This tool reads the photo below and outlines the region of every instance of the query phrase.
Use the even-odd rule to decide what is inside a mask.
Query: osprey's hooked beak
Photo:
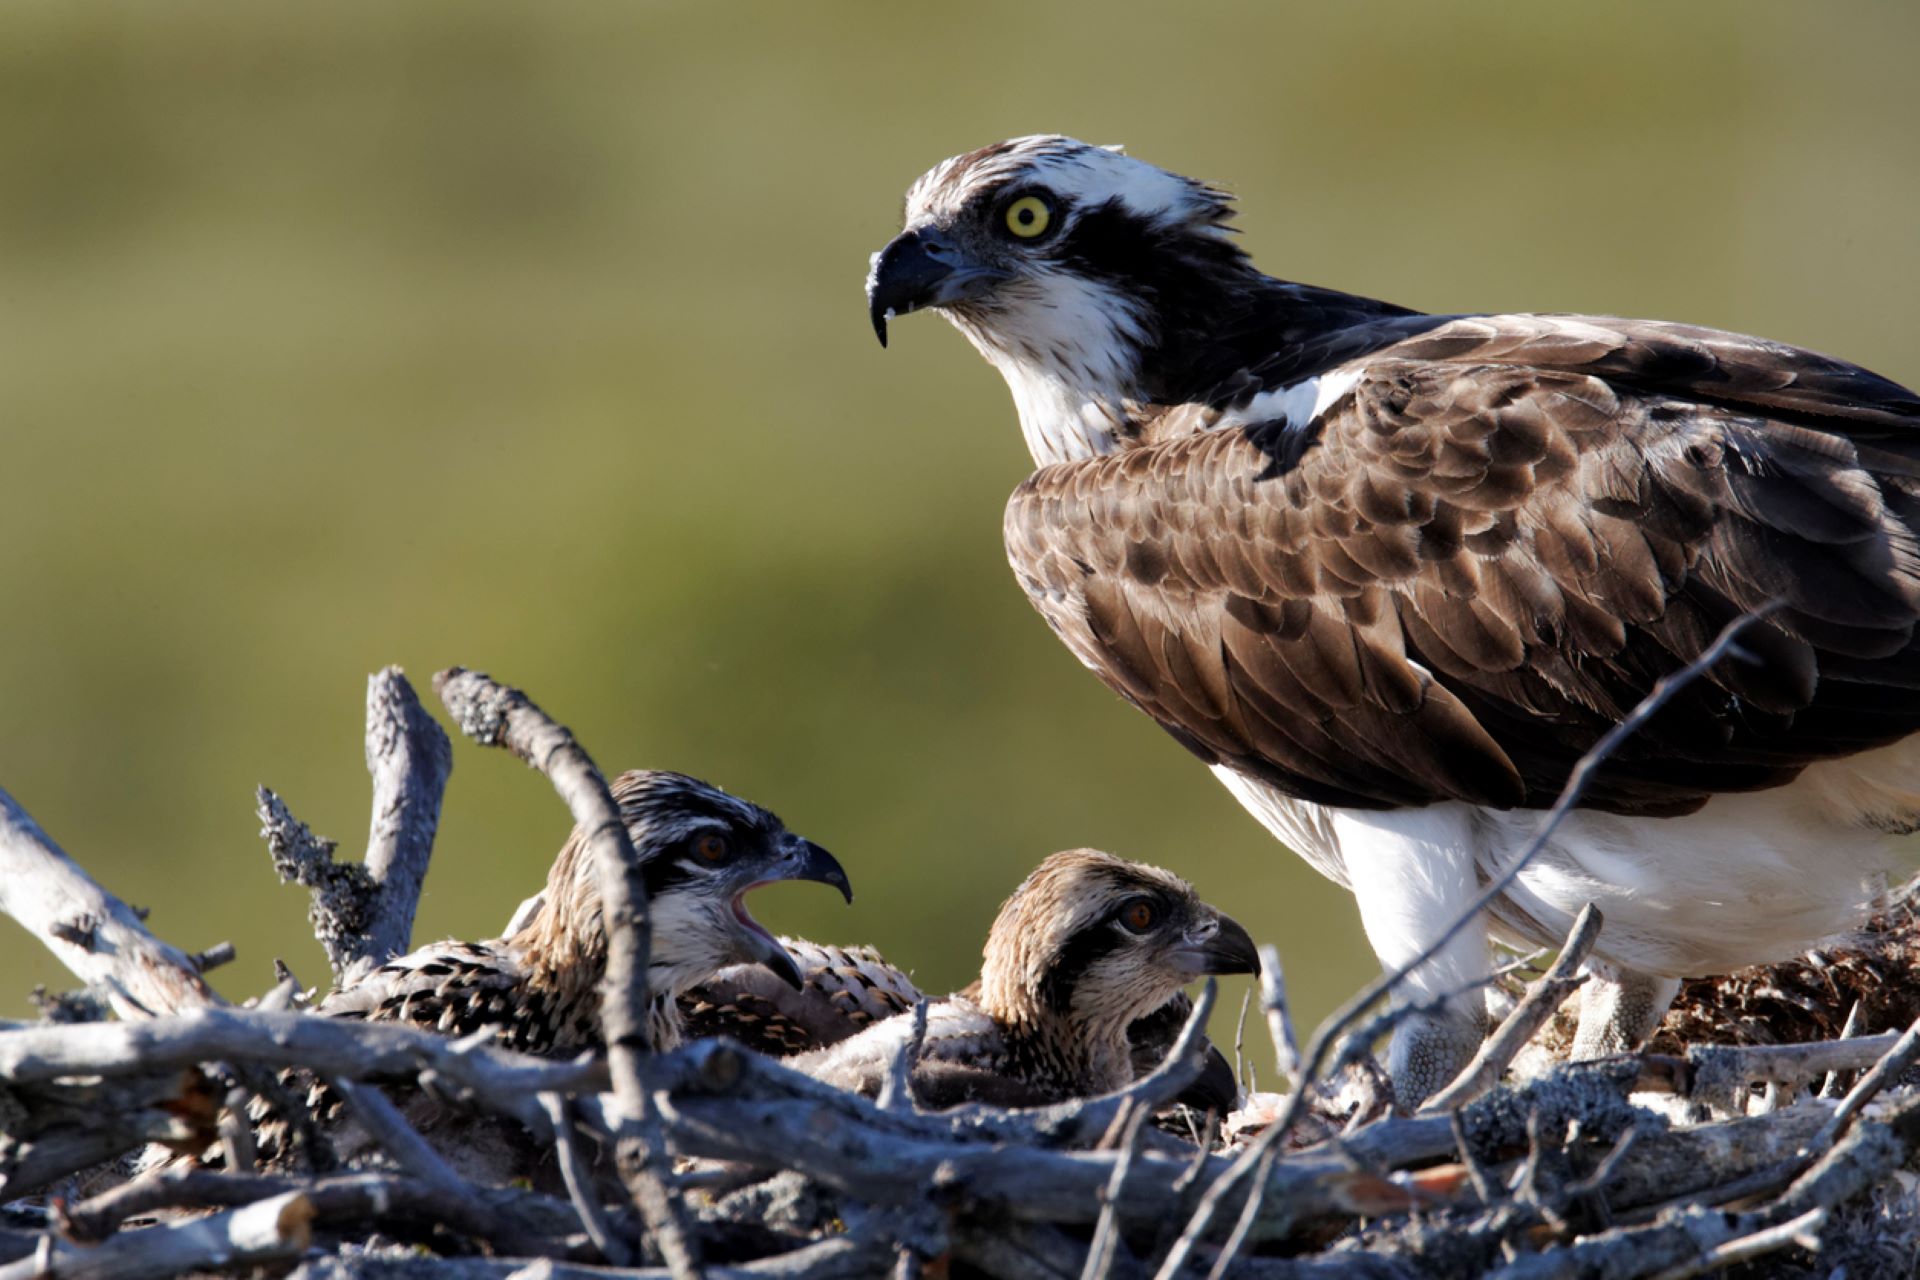
[[[849,905],[854,901],[849,879],[841,865],[831,853],[809,840],[789,835],[788,839],[793,842],[791,854],[795,860],[795,869],[785,878],[823,883],[839,890]]]
[[[887,346],[887,321],[929,306],[943,306],[978,296],[991,286],[1009,278],[1008,272],[971,262],[931,227],[903,232],[872,257],[866,286],[870,317],[881,346]]]
[[[785,855],[775,869],[775,873],[744,888],[732,900],[733,912],[739,925],[747,957],[767,968],[797,991],[803,987],[804,978],[794,960],[771,934],[747,913],[743,899],[752,888],[782,880],[808,880],[823,883],[838,889],[849,904],[854,900],[849,879],[834,855],[812,842],[788,833],[784,837]]]
[[[1238,922],[1223,914],[1218,916],[1217,928],[1203,937],[1186,939],[1174,952],[1174,960],[1179,967],[1197,976],[1202,974],[1221,975],[1258,973],[1260,969],[1258,953],[1252,938]]]

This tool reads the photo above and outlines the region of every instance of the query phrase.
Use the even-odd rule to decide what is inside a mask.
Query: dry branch
[[[1118,1094],[1023,1110],[974,1105],[936,1114],[874,1104],[720,1040],[649,1056],[628,1033],[614,1035],[610,1064],[543,1060],[402,1025],[328,1020],[287,1008],[204,1008],[148,1021],[0,1028],[0,1189],[16,1195],[153,1136],[202,1149],[235,1077],[253,1084],[293,1065],[331,1083],[406,1172],[264,1176],[166,1168],[73,1206],[58,1219],[81,1248],[43,1232],[35,1260],[16,1236],[0,1240],[0,1280],[52,1261],[61,1275],[138,1276],[259,1256],[289,1257],[297,1231],[319,1232],[329,1253],[293,1273],[318,1280],[608,1276],[596,1260],[661,1262],[617,1275],[686,1277],[703,1251],[709,1276],[924,1276],[964,1266],[1003,1277],[1145,1276],[1155,1265],[1277,1280],[1352,1280],[1493,1272],[1517,1277],[1686,1275],[1857,1231],[1920,1146],[1920,1100],[1898,1081],[1920,1046],[1920,1031],[1814,1044],[1646,1055],[1561,1067],[1523,1086],[1497,1084],[1509,1047],[1574,967],[1596,922],[1585,916],[1562,955],[1435,1114],[1385,1118],[1302,1151],[1282,1143],[1294,1118],[1324,1091],[1318,1076],[1362,1019],[1362,1001],[1316,1033],[1287,1112],[1245,1152],[1193,1149],[1142,1121],[1199,1074],[1211,982],[1165,1063]],[[624,958],[605,996],[610,1031],[644,999],[644,918],[629,841],[597,770],[568,734],[517,692],[457,669],[435,683],[462,726],[546,771],[588,833]],[[472,1130],[518,1124],[555,1157],[568,1197],[464,1182],[382,1091],[421,1091],[476,1114]],[[1718,1104],[1734,1118],[1683,1125],[1636,1106],[1628,1091],[1649,1086]],[[387,866],[425,859],[432,815],[402,799]],[[370,768],[378,702],[393,733],[412,715],[395,671],[370,685]],[[1831,1071],[1869,1071],[1841,1107],[1798,1094]],[[1290,1041],[1277,965],[1262,1001],[1278,1048]],[[397,765],[392,786],[438,797],[433,769]],[[431,1249],[487,1249],[489,1257],[382,1254],[388,1236]],[[619,1200],[595,1155],[614,1149],[639,1212]],[[1763,1114],[1737,1115],[1753,1084],[1767,1084],[1782,1105]],[[1244,1195],[1230,1231],[1197,1201]],[[136,1226],[142,1216],[223,1209],[186,1224]],[[303,1206],[279,1237],[263,1226],[272,1206]],[[41,935],[69,947],[88,933],[70,921]],[[404,871],[385,886],[412,908]],[[665,1165],[669,1151],[696,1171],[677,1177]],[[431,735],[397,751],[432,754]]]
[[[315,937],[323,947],[336,982],[343,981],[363,956],[359,941],[366,933],[376,890],[371,876],[363,865],[334,860],[337,842],[317,834],[293,815],[281,797],[265,786],[256,787],[256,811],[274,868],[282,882],[295,882],[311,890],[309,917]]]
[[[434,688],[464,734],[483,744],[503,747],[545,775],[561,796],[585,838],[600,889],[609,949],[600,1010],[614,1092],[622,1116],[614,1132],[621,1172],[678,1280],[688,1280],[700,1270],[662,1176],[664,1152],[641,1071],[646,1039],[648,961],[651,939],[644,881],[627,829],[601,771],[566,728],[549,717],[521,691],[498,683],[483,674],[455,667],[435,675]]]
[[[409,951],[414,917],[436,834],[442,798],[452,766],[451,745],[446,734],[425,710],[399,667],[389,666],[368,678],[366,724],[366,760],[373,791],[371,824],[365,867],[376,889],[358,959],[371,966]]]
[[[121,1236],[89,1248],[55,1245],[47,1258],[37,1255],[0,1267],[0,1280],[36,1280],[57,1275],[62,1280],[157,1280],[199,1270],[298,1258],[310,1245],[314,1206],[305,1191],[291,1191],[228,1212],[176,1225],[159,1226]]]
[[[364,753],[373,788],[369,841],[363,863],[336,861],[337,842],[318,836],[294,817],[282,799],[266,787],[257,788],[257,810],[275,867],[282,880],[298,882],[312,891],[310,918],[338,983],[344,984],[373,967],[409,950],[413,921],[436,834],[441,802],[451,768],[451,745],[444,731],[426,712],[399,667],[389,666],[368,678]]]
[[[1578,988],[1584,979],[1578,972],[1598,937],[1604,920],[1599,912],[1590,902],[1580,913],[1553,967],[1531,986],[1497,1031],[1484,1042],[1474,1058],[1455,1080],[1420,1107],[1423,1113],[1443,1113],[1483,1094],[1497,1082],[1507,1066],[1571,992]]]
[[[70,858],[12,797],[0,789],[0,910],[38,936],[64,965],[89,986],[103,990],[113,1010],[124,1018],[171,1012],[210,1003],[214,998],[190,955],[153,937],[134,910],[107,891]]]

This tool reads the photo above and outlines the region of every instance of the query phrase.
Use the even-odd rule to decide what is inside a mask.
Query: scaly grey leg
[[[1582,968],[1589,977],[1581,990],[1578,1027],[1570,1056],[1575,1062],[1638,1050],[1655,1031],[1678,992],[1681,980],[1640,973],[1590,959]]]

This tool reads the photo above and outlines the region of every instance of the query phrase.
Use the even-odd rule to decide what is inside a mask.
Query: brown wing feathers
[[[1455,798],[1505,805],[1550,803],[1573,760],[1666,673],[1697,654],[1726,621],[1771,598],[1786,607],[1749,645],[1761,661],[1726,664],[1683,696],[1600,777],[1590,802],[1627,812],[1682,812],[1715,790],[1774,785],[1811,760],[1893,740],[1920,727],[1912,628],[1920,609],[1920,409],[1909,392],[1861,370],[1787,348],[1684,327],[1523,316],[1457,320],[1373,354],[1304,450],[1274,423],[1207,432],[1037,472],[1014,496],[1006,516],[1009,555],[1037,605],[1085,662],[1207,760],[1229,762],[1309,800],[1386,806]]]

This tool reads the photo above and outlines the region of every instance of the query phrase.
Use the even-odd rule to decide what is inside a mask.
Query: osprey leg
[[[1581,967],[1588,980],[1581,988],[1577,1029],[1570,1056],[1576,1062],[1638,1050],[1654,1032],[1679,991],[1680,980],[1637,972],[1591,958]]]
[[[1465,806],[1439,805],[1404,811],[1335,811],[1333,822],[1370,945],[1388,971],[1403,969],[1443,936],[1471,905],[1479,890]],[[1393,995],[1397,1007],[1428,1006],[1406,1014],[1394,1033],[1388,1059],[1397,1104],[1410,1111],[1453,1079],[1477,1051],[1487,1031],[1485,982],[1492,971],[1486,923],[1472,919],[1428,961],[1410,971]]]

